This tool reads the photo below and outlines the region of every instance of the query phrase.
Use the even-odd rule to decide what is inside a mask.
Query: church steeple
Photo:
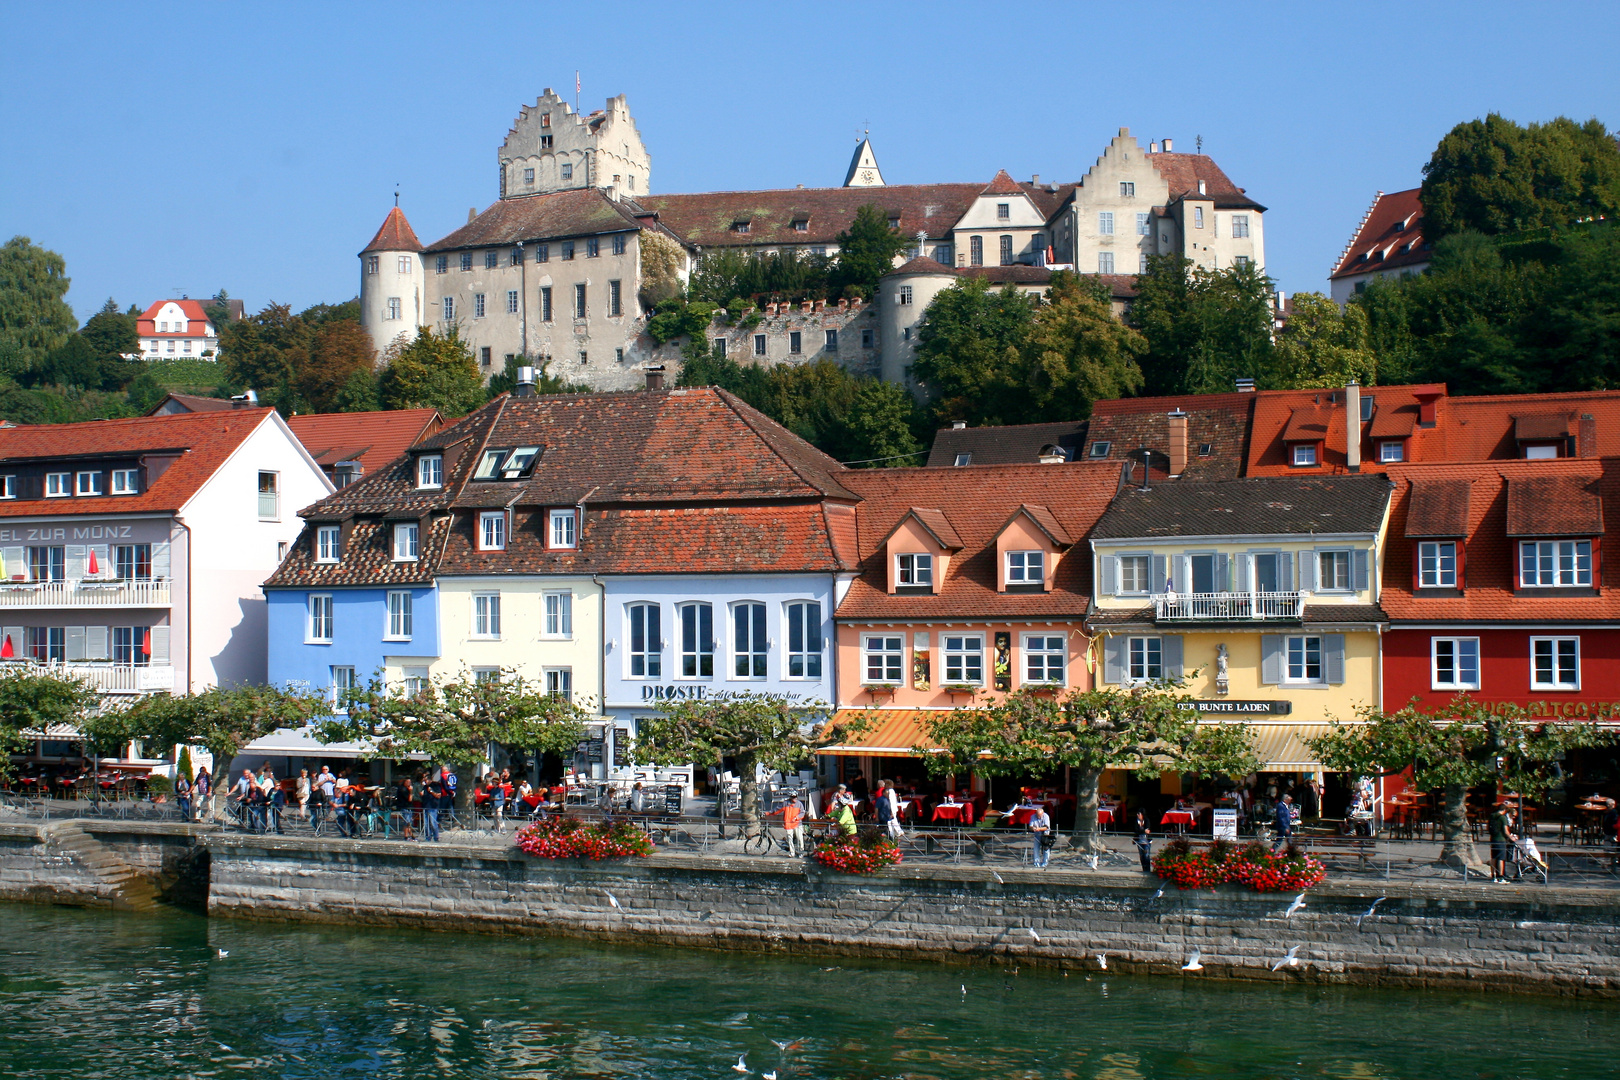
[[[849,167],[843,187],[867,187],[884,186],[884,182],[873,151],[869,138],[863,138],[857,146]]]

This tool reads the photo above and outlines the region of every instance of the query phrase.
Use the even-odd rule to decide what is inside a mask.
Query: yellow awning
[[[1248,727],[1254,738],[1255,747],[1263,768],[1269,770],[1316,770],[1323,767],[1307,744],[1310,740],[1329,733],[1331,726],[1327,724],[1252,723]]]
[[[928,742],[923,733],[922,719],[926,714],[927,710],[870,709],[841,709],[834,715],[833,724],[857,717],[870,719],[870,725],[864,732],[842,744],[819,749],[817,753],[838,756],[917,757],[916,746]]]

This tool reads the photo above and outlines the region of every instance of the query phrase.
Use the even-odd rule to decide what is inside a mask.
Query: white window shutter
[[[79,580],[85,576],[86,562],[86,547],[82,545],[68,545],[65,549],[65,576],[68,581]]]
[[[1170,679],[1181,679],[1183,674],[1184,639],[1181,635],[1161,636],[1161,662],[1165,678]]]
[[[1313,551],[1300,552],[1300,591],[1313,592],[1317,590],[1317,572],[1319,564],[1319,559],[1317,553]]]
[[[1340,634],[1323,635],[1322,644],[1323,658],[1326,680],[1330,684],[1343,684],[1345,680],[1345,635]]]
[[[150,627],[149,631],[151,648],[150,663],[156,665],[166,665],[170,663],[170,626],[165,625]]]
[[[1165,593],[1167,574],[1167,560],[1165,556],[1155,555],[1151,557],[1152,591],[1155,595]]]
[[[13,652],[13,658],[20,659],[24,656],[26,645],[26,633],[23,626],[6,626],[0,628],[0,646],[3,646],[4,638],[10,638]]]
[[[1111,596],[1117,594],[1118,570],[1118,556],[1104,554],[1100,557],[1101,583],[1099,591],[1101,595]]]
[[[8,546],[0,550],[0,558],[3,558],[5,575],[6,579],[26,579],[28,572],[25,548],[21,546]]]
[[[1237,578],[1236,591],[1243,593],[1253,591],[1253,563],[1254,557],[1252,553],[1243,553],[1237,556]]]
[[[105,626],[91,626],[86,628],[86,658],[90,660],[107,660],[109,656],[109,628]]]
[[[67,626],[65,630],[66,658],[69,661],[82,661],[87,659],[86,651],[87,641],[87,628],[83,626]]]
[[[154,580],[168,580],[171,576],[171,545],[169,541],[152,543],[151,554],[152,575]]]
[[[1276,685],[1281,682],[1283,640],[1282,635],[1268,634],[1261,636],[1262,652],[1261,679],[1263,683]]]
[[[1103,682],[1111,684],[1123,683],[1124,667],[1124,654],[1126,639],[1116,636],[1105,638],[1104,645]]]
[[[1216,592],[1225,592],[1232,589],[1231,568],[1231,557],[1225,553],[1216,553],[1214,560],[1214,587]]]

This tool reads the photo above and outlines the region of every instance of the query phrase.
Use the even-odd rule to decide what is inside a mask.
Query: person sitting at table
[[[1600,820],[1600,832],[1603,838],[1610,842],[1620,842],[1620,814],[1614,798],[1604,797],[1603,802],[1606,808],[1603,813]]]
[[[646,811],[646,794],[643,782],[637,781],[633,786],[630,796],[630,809],[632,813],[640,814]]]

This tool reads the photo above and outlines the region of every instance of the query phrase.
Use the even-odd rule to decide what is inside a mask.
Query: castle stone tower
[[[650,159],[622,95],[607,99],[606,108],[581,117],[549,87],[532,106],[525,106],[499,151],[501,199],[509,199],[570,189],[597,187],[616,197],[636,198],[650,193]]]
[[[380,355],[400,334],[413,339],[417,328],[431,321],[426,309],[425,275],[421,255],[423,246],[398,205],[390,210],[372,241],[361,253],[361,285],[360,290],[361,320]]]

